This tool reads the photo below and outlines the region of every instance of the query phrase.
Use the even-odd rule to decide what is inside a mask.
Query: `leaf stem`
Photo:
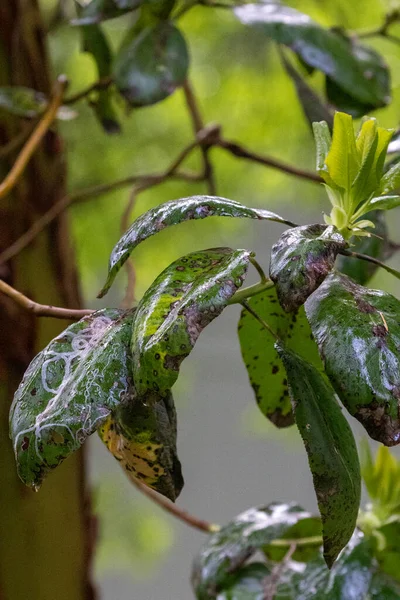
[[[290,547],[294,544],[298,546],[318,545],[319,546],[323,544],[323,540],[322,536],[312,536],[308,537],[294,539],[276,539],[271,542],[271,546],[282,547]]]
[[[66,77],[60,76],[57,81],[52,99],[45,113],[23,147],[21,151],[8,174],[0,185],[0,198],[6,196],[15,186],[18,182],[34,152],[50,127],[57,114],[58,109],[61,105],[64,93],[68,83]]]
[[[227,305],[238,304],[242,304],[245,300],[254,296],[274,286],[274,284],[271,280],[267,279],[265,280],[244,288],[235,293],[229,301]]]
[[[343,250],[339,253],[348,257],[355,258],[369,262],[374,264],[382,268],[392,275],[398,279],[400,279],[400,272],[390,267],[376,258],[360,253],[347,250]]]
[[[94,91],[107,89],[113,82],[113,78],[110,76],[101,79],[89,86],[83,90],[63,100],[63,104],[68,105],[73,104],[86,97],[92,92]]]
[[[258,315],[246,301],[244,301],[240,304],[257,320],[258,320],[261,325],[274,337],[276,341],[280,341],[280,339],[276,332],[272,329],[268,323]]]
[[[261,282],[261,283],[265,284],[265,283],[269,282],[269,280],[261,266],[255,258],[251,256],[250,259],[251,264],[254,266],[260,276]]]
[[[39,316],[52,317],[60,319],[67,319],[78,320],[94,312],[92,309],[70,309],[40,304],[32,300],[2,280],[0,278],[0,293],[4,294],[16,302],[20,306],[27,311]]]
[[[181,508],[154,490],[135,478],[131,480],[137,488],[146,496],[161,507],[161,508],[180,520],[194,528],[207,533],[214,533],[220,531],[220,526],[206,521],[191,514]]]

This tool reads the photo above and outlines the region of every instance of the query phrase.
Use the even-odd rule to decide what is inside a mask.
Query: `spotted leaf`
[[[188,356],[202,330],[216,317],[220,314],[237,289],[241,286],[249,263],[250,253],[245,250],[232,250],[228,248],[218,248],[188,254],[173,263],[159,275],[144,295],[138,306],[132,336],[133,373],[135,386],[140,396],[150,390],[163,394],[169,390],[177,379],[180,365],[184,358]]]
[[[336,229],[323,225],[315,224],[295,228],[285,231],[271,250],[270,277],[275,283],[280,304],[286,312],[296,311],[319,286],[333,267],[338,252],[346,247],[346,242]]]
[[[351,429],[342,413],[332,388],[315,367],[285,347],[279,342],[276,346],[286,370],[295,419],[306,448],[322,521],[324,557],[327,564],[330,568],[340,552],[350,539],[354,530],[359,509],[361,486],[360,468],[356,445]]]
[[[268,418],[278,427],[284,427],[292,425],[294,421],[288,389],[286,373],[282,362],[274,346],[275,340],[269,331],[258,322],[247,310],[243,308],[238,327],[238,331],[242,355],[256,398],[258,406],[263,414]],[[278,334],[288,347],[293,349],[322,371],[323,366],[302,306],[296,314],[289,315],[282,310],[277,298],[276,289],[272,288],[251,298],[248,303],[255,312],[270,325],[271,329]]]
[[[125,312],[115,309],[105,309],[94,313],[73,324],[51,342],[30,364],[15,394],[10,413],[10,433],[16,457],[19,475],[26,485],[38,488],[48,472],[57,466],[83,443],[107,418],[111,410],[120,404],[127,392],[131,368],[128,359],[130,334],[132,326],[132,311]]]
[[[306,313],[325,365],[326,372],[336,392],[348,411],[362,423],[371,437],[389,446],[398,444],[400,440],[400,423],[399,414],[400,392],[400,364],[399,359],[400,337],[400,302],[390,294],[379,290],[373,290],[360,286],[347,277],[339,273],[332,273],[306,303]]]
[[[159,492],[174,502],[183,487],[183,481],[180,462],[177,456],[176,445],[177,430],[175,405],[170,391],[163,399],[153,392],[139,398],[131,389],[131,399],[118,407],[113,412],[99,430],[100,437],[125,471],[130,479],[137,479]]]
[[[146,212],[135,221],[115,246],[110,257],[108,278],[98,297],[104,296],[111,286],[117,273],[129,257],[134,248],[148,238],[169,226],[176,225],[185,221],[201,219],[212,216],[248,218],[274,221],[290,225],[294,225],[274,213],[263,209],[249,208],[237,202],[225,198],[210,196],[192,196],[162,204]]]

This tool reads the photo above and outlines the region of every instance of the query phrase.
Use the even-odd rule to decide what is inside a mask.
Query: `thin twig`
[[[269,280],[265,273],[263,269],[254,256],[251,256],[250,259],[251,264],[254,266],[258,273],[260,277],[261,281],[261,283],[266,284],[264,283],[269,282]]]
[[[0,159],[4,159],[17,149],[24,144],[31,134],[36,124],[37,123],[30,123],[29,126],[24,128],[18,133],[7,143],[0,147]]]
[[[78,320],[95,311],[88,309],[70,309],[40,304],[32,300],[2,280],[0,278],[0,292],[6,295],[15,301],[20,306],[24,309],[38,316],[52,317],[60,319],[69,319]]]
[[[246,287],[241,289],[233,295],[231,299],[228,301],[228,305],[238,304],[242,304],[246,300],[273,287],[274,283],[268,279],[262,281],[251,286]]]
[[[274,599],[281,576],[296,549],[296,543],[292,543],[289,548],[288,551],[282,561],[276,565],[271,574],[271,576],[266,579],[266,583],[264,593],[264,600],[272,600]]]
[[[360,253],[347,250],[343,250],[339,253],[345,256],[360,259],[369,262],[378,266],[382,268],[400,280],[400,272],[390,267],[381,261],[371,256]]]
[[[8,174],[0,185],[0,198],[8,194],[14,187],[23,173],[30,159],[41,141],[51,125],[57,114],[58,109],[62,102],[64,92],[68,83],[66,78],[63,76],[57,80],[53,97],[46,111],[21,151]]]
[[[188,78],[183,85],[183,89],[188,110],[191,117],[194,132],[196,137],[200,131],[204,130],[204,125],[192,86]],[[204,142],[200,146],[203,158],[204,170],[204,177],[208,185],[208,191],[210,195],[216,195],[216,186],[212,164],[209,157],[210,146]]]
[[[228,151],[235,156],[239,158],[244,158],[263,165],[269,167],[279,170],[293,176],[310,181],[314,183],[321,183],[323,182],[322,178],[317,175],[313,172],[301,169],[288,164],[268,156],[262,155],[248,150],[237,143],[220,138],[216,145]]]
[[[246,301],[242,301],[241,303],[244,308],[271,334],[275,339],[276,341],[280,341],[279,337],[275,331],[271,328],[269,324],[256,313]]]
[[[160,494],[137,479],[132,479],[134,484],[140,491],[163,509],[179,519],[180,520],[194,528],[207,533],[214,533],[220,531],[220,526],[206,521],[192,515],[179,507]]]
[[[94,91],[103,90],[109,87],[113,82],[113,78],[111,76],[101,79],[94,83],[83,90],[63,100],[63,104],[67,105],[75,103],[91,94]]]

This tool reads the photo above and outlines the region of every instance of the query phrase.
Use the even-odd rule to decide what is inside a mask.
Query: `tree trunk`
[[[16,474],[15,462],[8,434],[8,413],[13,394],[27,366],[34,355],[69,323],[46,318],[37,318],[21,310],[8,298],[0,294],[0,599],[6,600],[93,600],[94,594],[88,576],[93,534],[93,522],[90,517],[82,451],[71,457],[51,475],[37,494],[22,485]],[[30,247],[6,264],[0,265],[0,277],[38,302],[78,308],[80,300],[67,220],[64,214],[40,235]],[[50,94],[52,77],[45,46],[45,36],[36,0],[0,0],[0,85],[23,85]],[[61,141],[55,132],[49,132],[14,192],[0,201],[0,252],[21,235],[36,218],[65,194],[65,170]],[[4,144],[20,131],[21,121],[0,113],[0,145]],[[16,155],[0,162],[0,178],[4,177]]]

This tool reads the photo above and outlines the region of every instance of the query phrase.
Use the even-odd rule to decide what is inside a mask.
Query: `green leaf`
[[[192,572],[192,583],[198,600],[208,600],[216,597],[219,591],[229,587],[231,582],[230,578],[256,550],[268,544],[273,540],[279,538],[292,526],[301,519],[311,516],[300,507],[294,504],[270,504],[269,506],[251,509],[241,514],[225,526],[218,532],[210,536],[195,560]]]
[[[377,451],[375,461],[373,460],[368,441],[364,440],[361,446],[361,471],[363,480],[373,505],[373,511],[382,522],[392,517],[396,514],[400,514],[400,463],[391,453],[388,448],[384,446],[380,446]],[[396,527],[396,539],[400,540],[400,523]],[[400,543],[396,548],[400,553]],[[382,531],[385,535],[391,531],[389,528],[388,532]]]
[[[389,196],[382,196],[373,198],[368,205],[369,210],[390,210],[399,206],[400,204],[400,195],[391,195],[393,196],[387,195]]]
[[[86,438],[90,435],[106,420],[111,410],[119,404],[128,390],[131,366],[128,359],[129,344],[133,311],[126,312],[115,309],[105,309],[96,312],[71,325],[36,356],[29,366],[15,394],[10,413],[10,433],[16,457],[19,476],[25,484],[37,489],[48,472],[54,468],[82,445]]]
[[[281,575],[274,600],[366,600],[371,589],[374,566],[373,554],[371,541],[363,537],[362,533],[356,532],[330,571],[326,567],[321,556],[306,564],[304,570],[295,567],[293,563],[288,565]],[[378,600],[386,600],[386,596],[380,596]]]
[[[218,594],[218,600],[265,600],[265,582],[270,574],[270,570],[265,563],[252,563],[238,570],[235,574],[232,582],[229,587]]]
[[[341,88],[359,102],[376,108],[387,105],[390,101],[390,76],[388,68],[380,55],[368,48],[346,38],[341,33],[323,28],[308,16],[292,8],[276,2],[269,2],[260,4],[248,4],[236,7],[233,12],[242,23],[261,28],[268,37],[279,43],[286,45],[302,58],[305,63],[323,72]]]
[[[326,97],[329,104],[337,110],[349,114],[355,118],[359,118],[367,114],[376,107],[372,105],[361,102],[345,91],[333,81],[330,77],[326,76],[325,87]],[[363,50],[368,50],[364,45]]]
[[[400,188],[400,162],[396,162],[383,176],[381,182],[381,190],[383,194],[387,194]]]
[[[284,232],[271,250],[270,277],[275,282],[279,301],[285,312],[295,312],[318,287],[333,268],[338,252],[347,246],[345,241],[335,228],[323,225],[316,224],[293,228]]]
[[[394,579],[397,580],[397,585],[399,585],[400,577],[399,567],[400,561],[400,525],[399,521],[395,521],[386,524],[378,529],[379,534],[384,537],[385,544],[383,549],[378,549],[375,554],[379,564],[380,570]],[[394,457],[390,457],[394,460]]]
[[[288,529],[282,537],[279,544],[276,542],[262,548],[267,558],[273,561],[281,562],[285,557],[292,544],[296,544],[296,548],[291,556],[291,560],[304,563],[314,559],[320,554],[322,543],[322,527],[320,517],[310,517],[301,520]],[[284,541],[286,541],[286,545],[282,545]]]
[[[131,106],[138,107],[152,105],[166,98],[182,85],[186,79],[189,65],[189,58],[187,46],[184,38],[180,32],[172,23],[164,21],[154,26],[146,27],[136,34],[129,44],[124,44],[117,54],[113,70],[117,88]]]
[[[82,35],[84,51],[92,54],[96,62],[99,80],[105,78],[111,75],[112,54],[107,39],[99,26],[91,25],[92,26],[82,27]],[[121,129],[117,117],[113,104],[113,91],[110,86],[106,89],[97,91],[96,94],[97,98],[90,103],[96,115],[104,130],[110,134],[120,133]]]
[[[92,0],[82,7],[78,0],[76,0],[79,14],[78,18],[72,20],[70,24],[75,25],[86,26],[100,23],[105,20],[115,18],[137,8],[141,5],[142,0]]]
[[[320,175],[324,173],[326,176],[327,169],[325,164],[326,158],[329,152],[332,140],[330,130],[327,121],[323,121],[319,122],[313,122],[313,131],[315,140],[316,148],[316,169]]]
[[[369,600],[400,600],[400,584],[393,579],[384,575],[378,571],[373,577],[369,592]],[[397,563],[397,569],[399,564]]]
[[[350,250],[381,260],[385,259],[388,248],[388,234],[385,215],[380,210],[365,214],[365,217],[373,222],[375,226],[372,236],[365,236],[357,238],[353,241]],[[378,268],[378,265],[351,257],[339,255],[337,261],[337,267],[339,271],[355,280],[358,284],[365,285],[372,277]]]
[[[193,196],[161,204],[140,216],[131,226],[115,246],[110,257],[108,278],[98,297],[103,297],[111,286],[117,273],[129,257],[136,246],[161,230],[188,220],[217,216],[249,218],[274,221],[291,225],[291,221],[287,221],[275,213],[262,209],[249,208],[237,202],[224,198],[212,196]]]
[[[241,314],[238,331],[242,355],[256,399],[258,406],[263,414],[268,418],[278,427],[286,427],[294,423],[284,366],[274,346],[275,339],[245,308]],[[289,315],[282,310],[277,299],[276,289],[272,288],[251,298],[248,303],[252,308],[290,348],[309,360],[318,368],[324,369],[318,353],[318,349],[312,338],[311,331],[302,306],[296,314]]]
[[[390,294],[379,290],[371,290],[358,285],[347,277],[338,273],[332,273],[321,286],[306,302],[306,313],[325,365],[326,372],[336,392],[348,411],[362,423],[371,437],[389,446],[400,443],[400,424],[398,410],[400,394],[400,369],[399,358],[400,336],[400,302]]]
[[[227,305],[229,300],[243,283],[251,253],[243,249],[234,251],[228,248],[218,248],[189,254],[174,262],[161,273],[145,293],[138,306],[132,333],[133,374],[135,387],[140,395],[151,389],[161,394],[169,390],[176,381],[181,363],[190,353],[201,332]]]
[[[183,481],[181,468],[176,449],[177,428],[176,413],[173,398],[170,392],[161,397],[157,394],[151,392],[143,396],[137,396],[131,387],[130,392],[130,401],[117,407],[100,428],[99,433],[100,437],[125,471],[130,479],[137,479],[153,489],[174,501],[178,496],[183,487]]]
[[[48,106],[48,98],[40,92],[23,86],[0,86],[0,109],[20,117],[32,119],[41,116]],[[57,119],[66,121],[74,119],[78,114],[68,106],[61,106],[57,112]]]
[[[334,391],[315,367],[277,341],[276,347],[285,366],[295,419],[306,448],[322,521],[325,561],[330,568],[340,552],[352,536],[356,523],[360,503],[361,485],[360,469],[356,445],[351,429],[343,415],[335,397]]]
[[[331,130],[333,126],[333,114],[329,107],[323,103],[323,101],[301,76],[291,63],[285,56],[283,52],[281,52],[281,59],[287,74],[288,74],[294,85],[305,116],[310,127],[313,128],[313,123],[322,121],[327,123]]]
[[[325,162],[329,172],[330,177],[337,186],[346,190],[350,189],[358,173],[360,167],[357,150],[352,118],[351,116],[344,113],[335,112],[332,142],[331,147]]]

